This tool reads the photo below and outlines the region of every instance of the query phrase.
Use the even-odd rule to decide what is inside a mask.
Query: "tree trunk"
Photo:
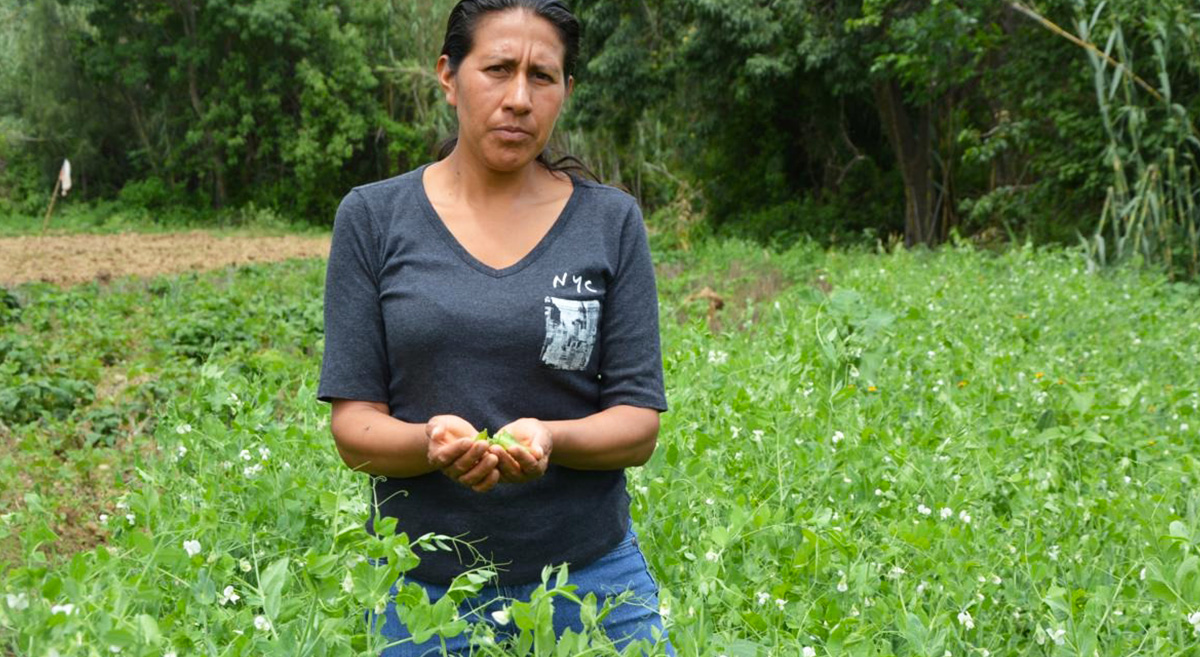
[[[226,188],[222,160],[210,127],[204,128],[204,143],[209,155],[213,185],[212,207],[217,210],[224,206],[226,196]],[[189,56],[186,68],[188,80],[188,89],[190,101],[198,121],[205,122],[205,110],[199,91],[198,78],[194,58]],[[186,0],[182,5],[172,3],[177,12],[181,14],[185,36],[194,49],[198,47],[196,36],[196,9],[193,0]]]
[[[909,108],[904,104],[902,91],[895,80],[886,80],[872,85],[880,118],[896,157],[902,176],[905,189],[905,246],[911,247],[917,244],[933,245],[937,242],[936,217],[934,213],[932,171],[930,113],[928,108]]]
[[[146,130],[139,103],[127,92],[121,92],[130,108],[132,122],[139,141],[141,143],[152,172],[156,177],[161,177],[161,171],[159,165],[159,157],[152,145]]]

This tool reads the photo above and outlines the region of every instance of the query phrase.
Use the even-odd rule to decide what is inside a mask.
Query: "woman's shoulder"
[[[581,176],[573,175],[576,186],[583,192],[583,201],[590,211],[606,214],[612,214],[623,218],[631,214],[633,210],[638,209],[638,204],[636,198],[624,189]]]
[[[356,185],[346,192],[340,202],[338,209],[338,217],[344,217],[345,222],[369,226],[372,231],[381,231],[383,227],[393,221],[397,209],[420,207],[420,167],[389,178]],[[401,215],[409,214],[401,211]]]
[[[346,194],[346,198],[354,196],[359,196],[368,201],[379,199],[392,199],[397,195],[410,194],[418,189],[421,181],[421,172],[427,164],[389,178],[356,185]]]

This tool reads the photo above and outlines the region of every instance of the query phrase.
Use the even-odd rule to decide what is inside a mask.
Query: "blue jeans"
[[[574,592],[580,599],[593,592],[601,606],[604,600],[629,590],[634,594],[631,599],[616,607],[602,622],[603,629],[619,650],[637,638],[654,642],[655,629],[668,656],[675,654],[666,637],[658,610],[658,587],[650,573],[631,524],[628,532],[620,544],[592,564],[569,573],[569,583],[578,587]],[[502,609],[508,599],[527,600],[541,582],[514,586],[486,585],[475,598],[466,599],[459,609],[460,615],[473,623],[484,622],[489,623],[500,641],[515,635],[516,629],[511,621],[504,625],[499,625],[490,613]],[[389,647],[381,653],[381,657],[414,657],[428,655],[440,655],[443,639],[449,655],[469,655],[471,650],[467,632],[449,639],[433,638],[421,644],[403,643]],[[556,636],[561,636],[568,628],[578,632],[582,630],[578,605],[562,597],[555,597],[554,602],[553,624]],[[398,617],[394,601],[397,588],[393,585],[389,602],[384,612],[381,634],[389,643],[412,637]],[[444,596],[448,587],[405,578],[409,582],[417,582],[427,591],[431,602]],[[369,612],[367,616],[373,628],[379,618]]]

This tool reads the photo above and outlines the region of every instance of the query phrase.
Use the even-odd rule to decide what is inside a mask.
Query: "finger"
[[[475,466],[457,478],[459,482],[469,486],[474,486],[482,482],[490,476],[496,469],[497,459],[494,454],[488,453],[483,456]]]
[[[506,449],[496,446],[490,452],[498,457],[498,468],[504,476],[511,478],[521,475],[521,466]]]
[[[453,448],[455,456],[449,463],[447,467],[460,475],[472,469],[479,461],[487,451],[487,444],[479,441],[460,440],[445,449],[449,450]]]
[[[539,459],[530,450],[516,447],[510,447],[507,452],[517,463],[523,473],[531,473],[537,470]]]
[[[465,457],[472,445],[471,441],[459,439],[444,443],[433,445],[430,451],[430,462],[440,469],[448,468],[458,460]],[[474,464],[477,458],[465,464],[459,472],[465,471]]]
[[[470,487],[476,492],[483,493],[492,489],[501,479],[500,472],[501,471],[493,469],[482,482]]]

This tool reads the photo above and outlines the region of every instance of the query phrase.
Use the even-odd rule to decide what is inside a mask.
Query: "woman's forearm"
[[[544,422],[551,432],[553,444],[550,459],[553,463],[580,470],[609,470],[642,465],[649,459],[655,449],[659,427],[659,414],[657,410],[625,405],[618,405],[581,419]]]
[[[331,428],[338,451],[346,465],[353,469],[375,475],[394,477],[412,477],[435,471],[428,458],[428,441],[424,424],[410,423],[391,417],[385,404],[346,400],[334,400]]]

